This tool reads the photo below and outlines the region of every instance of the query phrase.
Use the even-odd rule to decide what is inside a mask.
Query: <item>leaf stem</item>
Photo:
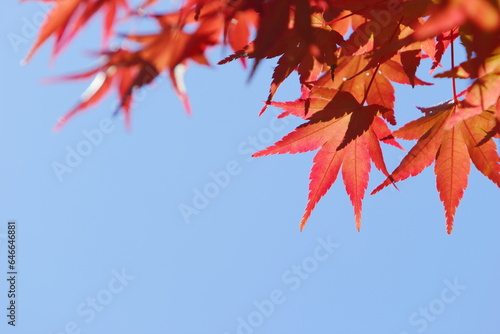
[[[378,63],[374,71],[367,88],[365,92],[365,94],[362,102],[361,105],[364,105],[365,101],[366,102],[368,95],[368,93],[371,87],[375,77],[378,72],[379,68],[381,64],[382,63]]]
[[[375,77],[379,70],[381,63],[379,62],[376,67],[371,78],[367,88],[362,102],[361,105],[364,105],[367,99],[369,91],[373,83]],[[403,16],[398,23],[392,34],[391,38],[389,39],[388,44],[391,43],[395,36],[398,29],[401,24],[401,23],[404,18],[404,16]]]
[[[362,8],[356,11],[350,12],[352,13],[343,16],[339,18],[332,19],[331,21],[325,22],[326,25],[330,25],[334,23],[342,20],[346,18],[350,17],[354,15],[357,15],[367,10],[368,9],[372,8],[385,0],[381,0],[369,7]]]
[[[450,33],[451,43],[451,65],[452,69],[455,68],[454,53],[454,40],[453,36],[454,28],[453,28]],[[457,93],[456,88],[456,78],[454,77],[452,77],[452,82],[453,94],[454,102],[457,103],[458,101]]]

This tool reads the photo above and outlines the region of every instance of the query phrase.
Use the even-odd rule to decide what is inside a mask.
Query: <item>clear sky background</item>
[[[500,326],[500,296],[499,189],[473,168],[465,196],[458,210],[452,235],[446,235],[443,209],[436,190],[433,168],[399,184],[400,192],[389,188],[365,199],[361,233],[355,229],[352,209],[342,183],[337,183],[319,203],[303,233],[297,229],[307,200],[308,178],[314,152],[250,159],[252,136],[265,148],[301,123],[297,119],[274,123],[273,107],[261,117],[256,117],[267,94],[274,61],[263,62],[251,84],[246,84],[247,74],[237,62],[222,67],[204,68],[192,65],[186,79],[195,115],[187,118],[167,79],[159,79],[155,89],[143,89],[134,108],[132,131],[125,131],[121,118],[110,116],[116,104],[114,95],[92,110],[73,119],[59,134],[51,131],[58,118],[73,106],[89,82],[75,82],[52,85],[41,84],[40,79],[90,68],[95,60],[82,54],[99,46],[100,20],[96,20],[51,67],[49,63],[50,43],[43,47],[28,66],[19,65],[35,37],[24,26],[42,12],[38,3],[4,3],[0,12],[1,37],[0,88],[0,273],[0,332],[5,333],[49,333],[296,334],[303,333],[380,334],[495,334]],[[414,89],[397,86],[397,115],[401,124],[421,115],[414,105],[428,106],[452,97],[450,81],[442,81],[439,85]],[[17,327],[7,325],[7,221],[14,219],[18,225]],[[86,141],[85,132],[98,132],[102,123],[109,122],[101,142],[91,146],[92,151],[59,180],[53,169],[54,161],[64,164],[68,153]],[[230,168],[233,174],[217,192],[187,223],[178,209],[183,204],[192,206],[195,193],[211,185],[213,175]],[[299,96],[296,83],[284,84],[275,100],[291,100]],[[393,170],[404,153],[386,145],[384,149],[389,169]],[[27,41],[15,47],[8,41],[9,32],[25,37]],[[377,171],[372,172],[369,191],[384,179]],[[228,53],[220,48],[210,54],[214,62]],[[427,79],[428,63],[424,63],[420,78]]]

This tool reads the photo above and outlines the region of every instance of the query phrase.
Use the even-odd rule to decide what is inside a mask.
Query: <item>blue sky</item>
[[[296,119],[274,122],[275,109],[256,117],[268,92],[273,62],[263,62],[251,84],[238,62],[214,68],[190,67],[186,80],[195,115],[187,118],[167,79],[159,79],[154,89],[143,89],[133,112],[132,131],[125,131],[122,120],[111,115],[116,102],[112,96],[98,107],[77,117],[58,133],[51,131],[58,118],[72,107],[89,82],[43,85],[40,79],[91,67],[94,60],[82,54],[98,45],[99,21],[95,21],[53,65],[49,66],[50,43],[43,47],[28,66],[19,66],[33,40],[25,22],[35,22],[41,10],[37,3],[8,3],[3,4],[1,14],[0,149],[0,277],[0,304],[4,313],[0,327],[3,333],[58,333],[294,334],[305,333],[380,334],[440,334],[497,333],[500,293],[498,188],[473,169],[451,235],[446,234],[442,207],[438,197],[432,168],[399,184],[400,192],[389,188],[365,199],[361,233],[355,230],[352,208],[341,183],[334,185],[317,207],[303,232],[297,229],[306,203],[309,171],[314,153],[249,159],[252,143],[266,147],[301,123]],[[429,106],[451,97],[451,83],[444,81],[434,87],[412,88],[398,86],[397,115],[401,124],[420,115],[414,105]],[[7,221],[17,221],[17,328],[7,325]],[[53,170],[54,163],[65,163],[68,152],[79,148],[90,152],[59,178]],[[197,192],[207,188],[212,197],[200,202],[197,213],[184,220],[179,207],[192,204]],[[293,81],[281,87],[276,100],[294,100],[299,94]],[[394,168],[404,154],[391,147],[383,147],[390,170]],[[25,36],[26,42],[14,47],[7,38],[13,34]],[[370,190],[384,179],[376,172],[371,174]],[[213,61],[224,57],[225,51],[217,50],[210,54]],[[219,177],[219,185],[213,188],[214,178]],[[93,134],[94,144],[85,144]],[[421,77],[426,80],[425,64]]]

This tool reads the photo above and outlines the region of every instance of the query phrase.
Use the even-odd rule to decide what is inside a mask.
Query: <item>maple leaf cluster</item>
[[[119,109],[125,114],[126,126],[130,124],[131,102],[137,89],[150,83],[162,73],[168,75],[187,113],[192,113],[183,77],[189,61],[208,66],[207,50],[218,45],[228,45],[233,52],[218,63],[223,64],[238,59],[246,69],[248,59],[252,61],[250,77],[263,59],[277,58],[269,93],[261,113],[270,105],[284,110],[280,117],[294,116],[304,119],[304,123],[270,147],[255,153],[255,157],[274,154],[297,153],[318,150],[314,158],[310,178],[308,202],[299,228],[304,227],[317,203],[337,179],[340,172],[354,209],[356,228],[360,230],[362,206],[372,163],[387,178],[373,192],[417,174],[433,163],[439,195],[445,210],[447,232],[451,233],[456,210],[467,186],[471,161],[480,172],[500,187],[500,159],[494,138],[500,138],[500,10],[498,1],[487,0],[185,0],[178,9],[163,13],[155,11],[155,0],[145,1],[134,7],[126,0],[43,0],[54,4],[41,28],[37,39],[26,57],[27,62],[50,37],[54,39],[53,56],[57,55],[98,12],[103,16],[103,45],[108,45],[111,38],[122,38],[125,42],[119,48],[101,50],[101,64],[93,69],[63,79],[94,79],[77,105],[60,120],[55,128],[60,128],[72,117],[101,101],[114,88],[120,98]],[[393,132],[388,125],[396,125],[394,82],[413,86],[432,85],[419,79],[415,74],[423,58],[431,59],[430,74],[439,67],[445,54],[451,54],[451,68],[434,76],[450,81],[450,98],[435,106],[419,108],[424,115]],[[393,172],[389,172],[385,164],[380,142],[402,148],[396,139],[417,141]],[[280,86],[296,70],[301,88],[300,96],[296,101],[278,102],[272,100]],[[118,35],[115,31],[117,25],[135,19],[149,19],[156,23],[157,29],[154,33]],[[465,48],[467,59],[462,64],[454,65],[456,46]],[[470,79],[470,86],[461,92],[456,92],[457,79]]]

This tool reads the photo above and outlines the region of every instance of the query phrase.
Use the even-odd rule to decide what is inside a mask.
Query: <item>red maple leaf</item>
[[[331,76],[325,75],[316,82],[317,85],[330,87],[350,92],[361,104],[364,100],[369,104],[377,104],[383,106],[387,109],[383,115],[392,125],[396,124],[394,116],[394,111],[395,91],[391,81],[403,84],[426,85],[431,85],[417,78],[414,74],[410,77],[397,56],[379,65],[377,69],[364,70],[369,62],[369,59],[364,55],[356,55],[352,56],[344,56],[338,62],[333,80]]]
[[[435,77],[442,77],[468,79],[477,79],[467,88],[459,95],[465,95],[463,102],[458,106],[457,110],[449,120],[447,126],[452,126],[460,121],[481,113],[487,108],[495,103],[500,97],[500,47],[497,47],[491,55],[484,59],[477,57],[469,60],[450,70],[440,74],[435,75]]]
[[[447,232],[451,234],[455,213],[467,185],[471,159],[478,170],[500,187],[500,161],[495,142],[491,139],[479,145],[485,135],[494,125],[494,113],[488,110],[467,119],[460,121],[450,128],[446,126],[447,122],[457,111],[461,104],[452,100],[429,108],[421,108],[427,115],[405,125],[400,129],[394,132],[395,137],[408,140],[418,139],[417,142],[387,179],[372,192],[372,195],[393,182],[401,181],[411,176],[416,176],[435,161],[435,171],[438,191],[446,213]]]
[[[120,99],[119,108],[123,110],[127,127],[130,127],[130,104],[133,92],[136,89],[150,83],[163,71],[168,72],[176,92],[183,103],[187,114],[192,113],[183,77],[187,60],[191,59],[201,64],[209,64],[204,54],[207,47],[216,44],[222,27],[219,23],[220,17],[215,16],[210,20],[203,21],[194,33],[187,33],[176,27],[166,26],[160,33],[147,35],[131,35],[126,37],[144,46],[136,52],[123,49],[107,53],[105,57],[106,61],[103,65],[84,73],[62,78],[69,79],[83,79],[96,76],[94,80],[82,97],[80,103],[62,118],[55,127],[59,130],[71,117],[100,101],[108,92],[114,83],[117,88]],[[177,48],[166,48],[169,43],[175,43]]]
[[[41,26],[40,31],[32,47],[25,58],[24,62],[28,62],[41,45],[42,45],[52,36],[56,37],[53,49],[52,55],[55,56],[66,46],[94,15],[102,9],[104,13],[103,45],[106,44],[112,34],[118,10],[128,10],[129,8],[126,0],[88,0],[84,1],[74,0],[45,0],[45,2],[53,2],[55,5]]]
[[[391,140],[390,132],[385,123],[379,116],[384,107],[376,105],[362,106],[350,93],[327,88],[321,88],[317,91],[313,90],[310,98],[314,100],[314,105],[315,112],[310,115],[308,122],[301,125],[272,146],[253,154],[254,157],[276,154],[291,153],[300,153],[320,149],[313,160],[314,164],[310,175],[309,198],[304,215],[300,223],[300,229],[302,230],[317,203],[333,184],[342,168],[342,176],[346,189],[354,208],[356,227],[359,231],[361,224],[361,218],[362,202],[368,182],[371,162],[385,175],[389,175],[385,165],[379,143],[382,139]],[[293,113],[297,112],[296,106],[287,108],[292,105],[281,104],[286,111]]]
[[[448,0],[444,1],[437,1],[437,5],[431,4],[431,14],[427,21],[416,32],[414,37],[419,40],[423,40],[441,33],[453,30],[456,27],[464,24],[469,21],[476,26],[485,31],[493,31],[500,28],[500,15],[498,3],[493,4],[493,1],[483,0]]]
[[[122,38],[124,43],[120,48],[100,52],[102,62],[93,69],[64,79],[94,79],[75,107],[60,120],[57,129],[76,114],[96,104],[113,89],[117,91],[120,109],[125,115],[126,126],[130,124],[130,108],[136,89],[149,84],[162,73],[168,75],[188,114],[191,110],[183,78],[184,71],[190,62],[208,66],[206,51],[216,44],[228,45],[234,53],[219,63],[240,59],[245,67],[246,57],[254,60],[250,78],[263,59],[277,58],[268,97],[262,112],[269,104],[285,110],[279,117],[295,115],[307,121],[272,146],[253,155],[297,153],[318,149],[311,172],[308,203],[300,227],[304,227],[316,204],[336,180],[340,171],[354,210],[358,230],[361,223],[361,210],[372,162],[388,178],[374,192],[392,183],[417,174],[435,161],[438,191],[446,212],[447,230],[451,232],[456,209],[466,189],[471,160],[484,175],[500,186],[498,153],[493,138],[500,138],[500,9],[498,3],[490,0],[287,0],[185,0],[179,8],[167,13],[147,12],[142,8],[158,2],[154,0],[144,0],[135,12],[129,9],[127,0],[40,0],[54,5],[26,59],[30,58],[51,36],[55,39],[52,55],[57,55],[98,12],[104,17],[103,42],[112,37]],[[455,99],[436,106],[421,109],[426,115],[394,132],[400,138],[419,141],[392,174],[388,173],[383,160],[379,141],[399,147],[386,123],[395,124],[395,91],[392,82],[415,85],[429,85],[415,76],[423,58],[432,60],[431,73],[439,66],[447,50],[451,49],[451,69],[435,76],[451,79]],[[272,102],[279,87],[295,70],[298,74],[301,98],[288,102]],[[140,19],[155,23],[157,29],[150,33],[129,33],[116,36],[113,32],[120,14],[128,24]],[[453,40],[458,38],[465,49],[468,60],[455,67]],[[459,79],[471,80],[470,86],[457,95],[455,82]]]
[[[134,89],[152,82],[158,73],[152,65],[144,62],[141,63],[133,53],[123,49],[105,54],[104,57],[105,61],[103,65],[83,73],[53,79],[50,81],[73,80],[77,80],[94,78],[89,86],[82,95],[78,104],[61,118],[55,126],[56,131],[61,129],[72,117],[88,108],[97,104],[107,95],[112,87],[116,87],[120,100],[119,109],[123,110],[126,127],[130,128],[130,108],[132,100],[132,94]]]

